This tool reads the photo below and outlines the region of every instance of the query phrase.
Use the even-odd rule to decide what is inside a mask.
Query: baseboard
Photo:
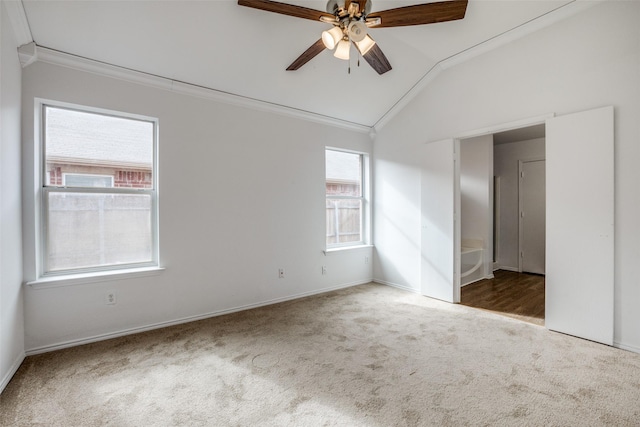
[[[170,321],[151,324],[144,326],[126,329],[115,332],[97,335],[90,337],[68,341],[50,345],[29,349],[25,352],[26,356],[30,356],[96,342],[144,332],[196,321],[266,306],[311,296],[373,282],[371,278],[362,281],[357,281],[320,289],[316,290],[268,300],[261,302],[236,307],[178,319]]]
[[[23,362],[26,356],[26,355],[23,351],[16,359],[0,383],[0,394],[2,393]]]
[[[640,347],[623,344],[619,342],[615,341],[614,340],[613,346],[620,349],[640,354]]]
[[[379,279],[374,278],[372,281],[379,284],[385,285],[396,288],[413,293],[420,294],[420,291],[410,287]]]

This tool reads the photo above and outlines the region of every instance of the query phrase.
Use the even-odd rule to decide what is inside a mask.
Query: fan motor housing
[[[326,11],[330,14],[337,15],[339,11],[345,9],[345,0],[328,0],[326,7]],[[365,5],[365,10],[361,11],[365,16],[370,12],[372,4],[371,0],[368,0]]]

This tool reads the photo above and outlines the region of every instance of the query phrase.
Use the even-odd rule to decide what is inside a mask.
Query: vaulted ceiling
[[[296,71],[285,71],[286,67],[319,38],[323,30],[330,28],[328,24],[242,7],[234,0],[188,1],[184,0],[142,1],[42,1],[22,0],[31,36],[37,45],[102,62],[255,100],[370,127],[375,125],[439,63],[483,47],[498,39],[556,14],[560,15],[573,2],[568,0],[470,0],[464,20],[409,27],[370,29],[371,33],[394,68],[380,76],[364,61],[351,60],[349,74],[347,61],[338,60],[327,50]],[[372,12],[427,2],[423,0],[373,0]],[[327,3],[323,0],[290,0],[289,3],[324,11]]]

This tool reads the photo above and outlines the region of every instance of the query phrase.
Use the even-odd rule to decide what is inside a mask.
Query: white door
[[[533,161],[520,161],[520,168],[519,192],[520,218],[519,225],[520,231],[520,271],[530,273],[545,274],[545,160],[535,160]]]
[[[546,171],[547,193],[546,238],[547,242],[546,271],[546,296],[545,325],[550,329],[610,345],[613,343],[614,259],[614,159],[613,106],[549,119],[546,123]]]
[[[421,289],[423,295],[451,302],[459,302],[459,286],[454,286],[454,256],[456,252],[455,225],[454,217],[455,213],[455,198],[459,193],[455,179],[456,164],[455,143],[454,139],[426,144],[423,149],[421,183]]]

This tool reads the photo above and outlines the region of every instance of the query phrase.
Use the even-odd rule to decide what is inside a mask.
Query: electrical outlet
[[[327,268],[326,266],[322,266],[322,275],[326,275],[327,273]]]
[[[106,294],[105,303],[108,305],[115,305],[117,301],[116,298],[116,293],[113,291],[111,291]]]
[[[369,257],[367,256],[364,257],[364,262],[365,264],[369,264]]]
[[[285,274],[283,267],[282,269],[281,267],[278,271],[278,277],[280,278],[284,278]]]

